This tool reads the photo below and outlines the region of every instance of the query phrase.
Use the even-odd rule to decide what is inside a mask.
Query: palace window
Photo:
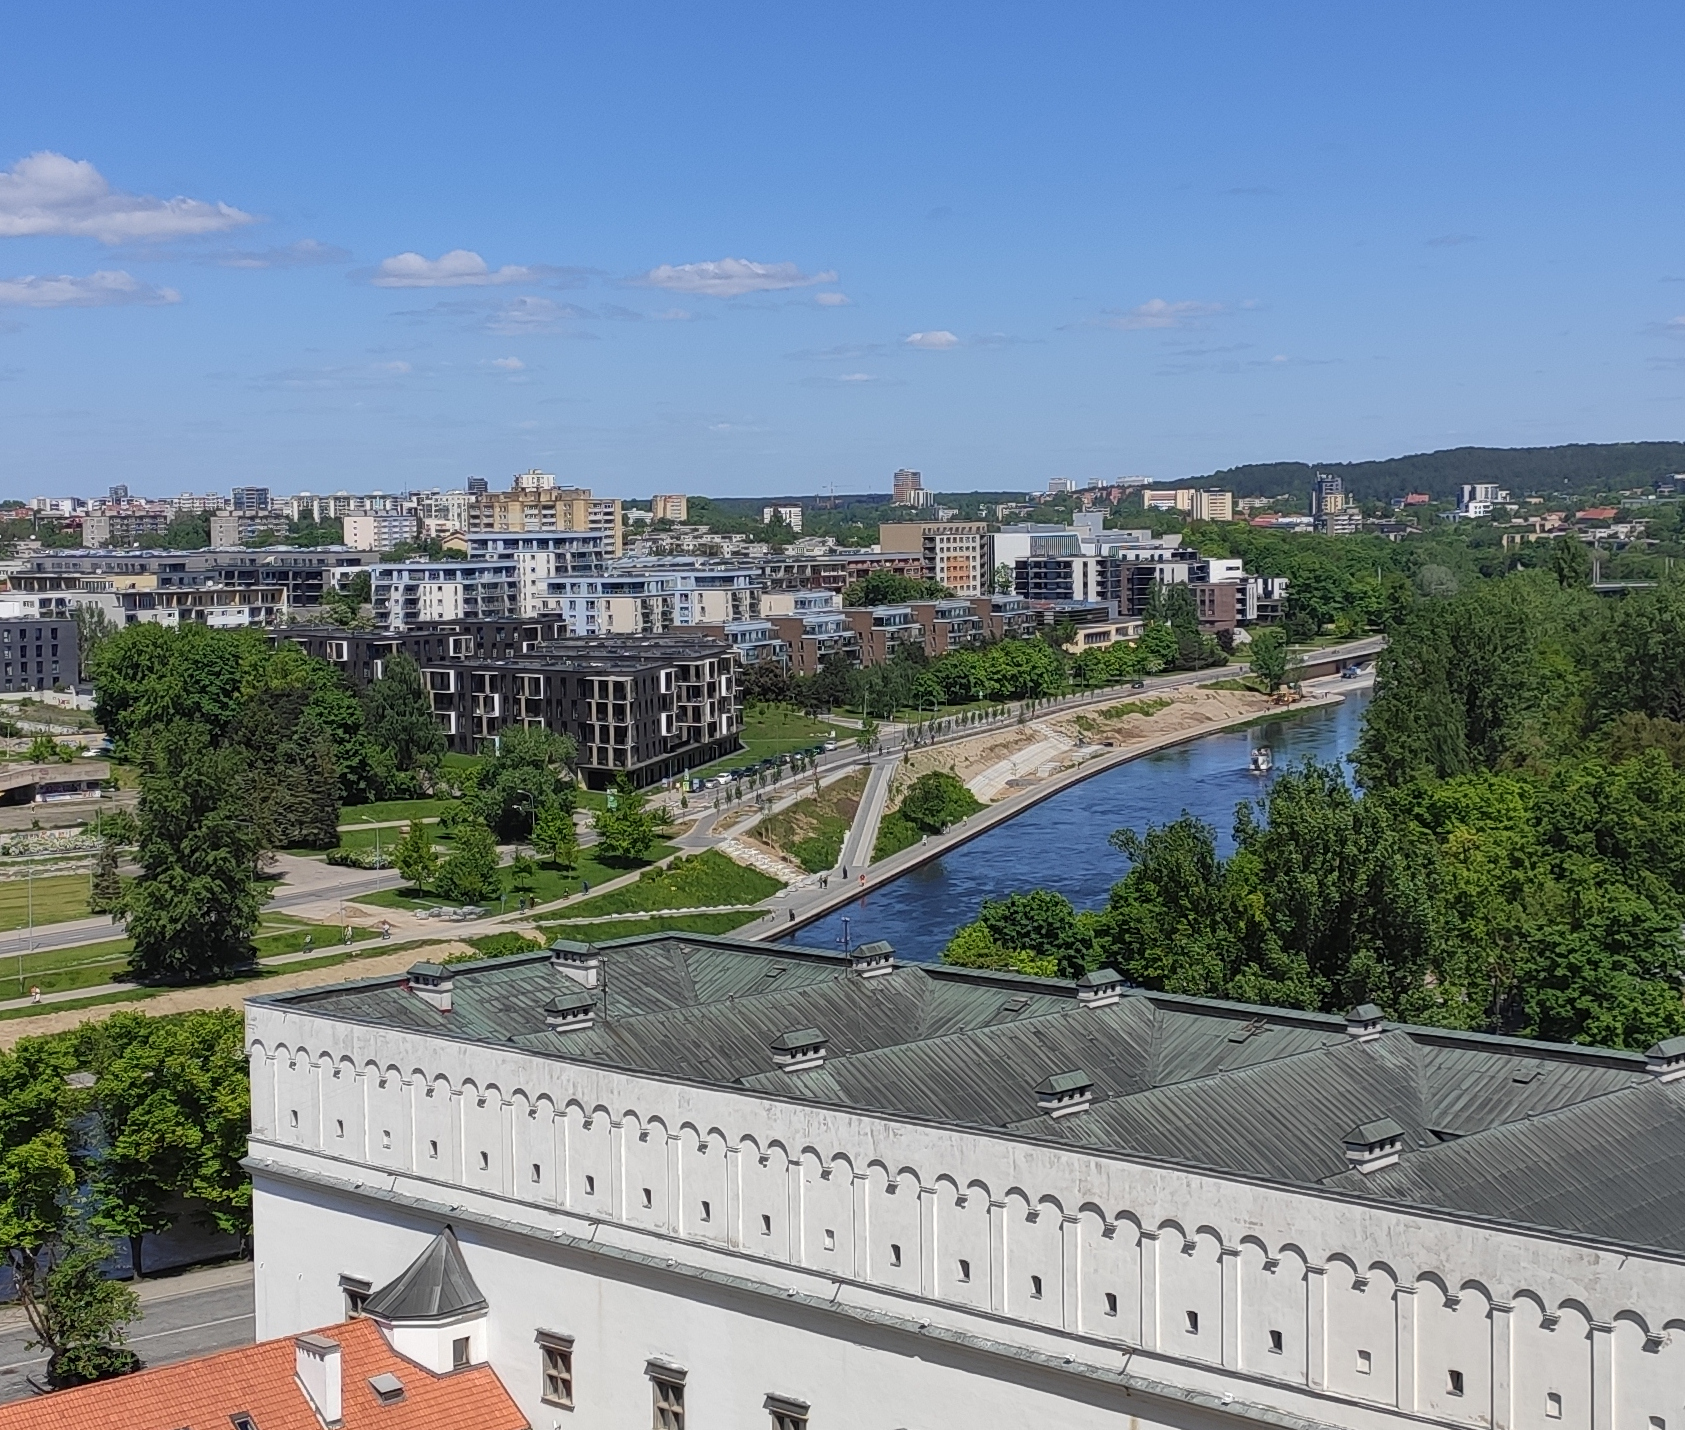
[[[573,1407],[573,1337],[540,1330],[537,1336],[541,1357],[542,1391],[541,1398],[545,1404],[567,1408]]]

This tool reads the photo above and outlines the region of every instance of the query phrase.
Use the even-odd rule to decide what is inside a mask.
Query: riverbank
[[[1020,788],[944,832],[863,870],[852,869],[849,881],[839,880],[836,889],[795,890],[773,910],[762,926],[743,931],[746,938],[777,940],[843,909],[862,897],[975,839],[1075,785],[1145,757],[1202,739],[1206,735],[1241,729],[1263,720],[1284,720],[1341,705],[1349,692],[1344,688],[1316,689],[1301,704],[1271,711],[1236,702],[1225,716],[1194,725],[1180,725],[1118,749],[1095,745],[1082,761]],[[891,770],[900,763],[891,759],[880,763]]]

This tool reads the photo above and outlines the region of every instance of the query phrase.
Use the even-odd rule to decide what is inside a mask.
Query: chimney
[[[602,956],[593,945],[558,938],[549,948],[552,967],[589,989],[597,988],[601,983]]]
[[[339,1342],[320,1335],[308,1334],[295,1338],[296,1370],[297,1380],[319,1419],[329,1428],[342,1424],[342,1354]]]
[[[448,1013],[452,1008],[453,979],[447,968],[438,964],[423,962],[415,964],[407,971],[408,988],[424,1001],[440,1011]]]
[[[584,988],[555,996],[547,1002],[544,1009],[547,1029],[562,1032],[579,1030],[591,1027],[594,1019],[595,999]]]
[[[1040,1109],[1056,1119],[1083,1111],[1092,1104],[1093,1079],[1082,1070],[1072,1070],[1048,1077],[1034,1089]]]
[[[1084,974],[1075,981],[1079,1002],[1086,1007],[1097,1008],[1111,1005],[1120,1002],[1127,981],[1115,970],[1102,968]]]
[[[1646,1071],[1661,1082],[1673,1081],[1685,1075],[1685,1037],[1675,1037],[1657,1043],[1647,1053]]]
[[[1343,1139],[1346,1160],[1351,1167],[1364,1174],[1375,1172],[1396,1164],[1400,1159],[1406,1134],[1403,1128],[1391,1118],[1383,1118],[1353,1128]]]
[[[895,967],[893,946],[886,941],[878,940],[862,944],[850,950],[848,955],[851,971],[860,977],[867,978],[893,973]]]
[[[809,1027],[785,1032],[771,1044],[774,1062],[787,1073],[820,1066],[824,1063],[827,1051],[827,1036],[816,1028]]]
[[[1385,1027],[1383,1011],[1374,1003],[1365,1003],[1351,1008],[1346,1015],[1346,1030],[1349,1036],[1357,1041],[1371,1041],[1380,1037]]]

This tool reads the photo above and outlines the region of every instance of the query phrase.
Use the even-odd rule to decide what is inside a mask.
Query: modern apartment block
[[[453,661],[503,660],[529,653],[543,643],[567,637],[566,625],[552,620],[496,620],[421,623],[402,631],[345,628],[328,625],[289,625],[279,628],[271,639],[299,646],[305,653],[334,665],[354,684],[360,686],[382,676],[386,659],[401,653],[422,666]]]
[[[1318,473],[1311,488],[1311,512],[1314,530],[1323,535],[1344,535],[1360,531],[1362,524],[1362,510],[1344,493],[1342,479],[1336,476]]]
[[[814,675],[828,659],[839,657],[854,665],[860,661],[860,636],[842,608],[839,595],[829,590],[767,592],[762,603],[764,617],[787,648],[789,669],[793,675]]]
[[[664,520],[682,524],[688,521],[688,497],[683,494],[658,494],[651,497],[651,519],[657,521]]]
[[[935,494],[923,489],[921,472],[902,468],[894,473],[892,481],[892,501],[893,505],[921,508],[931,505]]]
[[[454,752],[473,753],[511,726],[540,726],[571,737],[577,745],[581,779],[591,788],[606,788],[623,772],[637,785],[653,784],[733,753],[740,746],[741,712],[736,676],[737,656],[725,640],[688,633],[656,637],[572,637],[539,644],[523,655],[499,660],[452,659],[424,664],[423,673],[434,712]]]
[[[974,596],[986,593],[990,574],[989,558],[990,548],[986,523],[951,521],[922,523],[887,523],[880,526],[880,546],[884,553],[917,553],[921,558],[924,578],[938,582],[959,596]]]
[[[514,561],[519,583],[519,614],[528,618],[560,613],[564,598],[555,591],[555,583],[571,578],[589,579],[602,576],[613,549],[607,533],[586,531],[523,531],[519,532],[477,532],[466,536],[467,555],[474,560]]]
[[[400,632],[418,624],[446,621],[514,619],[520,612],[518,569],[512,560],[412,561],[371,566],[371,592],[376,626]]]
[[[0,692],[43,691],[76,686],[80,680],[79,631],[74,619],[65,616],[48,618],[0,617]]]
[[[143,509],[89,513],[82,518],[82,539],[90,549],[107,549],[134,546],[142,536],[163,534],[178,513],[160,505]]]
[[[1234,519],[1235,506],[1232,492],[1212,489],[1178,488],[1169,490],[1148,490],[1143,492],[1143,505],[1150,510],[1174,510],[1186,513],[1191,521],[1230,521]]]
[[[798,504],[791,505],[770,505],[762,508],[762,523],[768,525],[776,521],[781,523],[794,533],[802,532],[803,508]]]
[[[558,487],[554,475],[536,471],[518,474],[510,491],[481,495],[468,505],[466,533],[509,532],[592,532],[606,537],[609,557],[621,555],[622,504],[618,498],[595,498],[589,490]]]
[[[764,578],[758,565],[710,561],[700,558],[674,557],[618,563],[599,576],[559,578],[550,582],[545,611],[565,619],[571,631],[579,635],[639,634],[656,635],[677,627],[725,623],[759,617]]]

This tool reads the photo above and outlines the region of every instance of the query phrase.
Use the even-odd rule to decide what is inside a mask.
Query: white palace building
[[[943,1427],[1492,1427],[1496,1430],[1685,1430],[1685,1039],[1637,1054],[1392,1025],[1367,1006],[1342,1019],[1139,991],[1104,973],[1074,983],[897,962],[885,943],[842,953],[703,936],[671,935],[547,951],[256,998],[249,1005],[259,1338],[302,1334],[368,1308],[400,1352],[438,1375],[490,1365],[535,1429],[939,1430]]]

